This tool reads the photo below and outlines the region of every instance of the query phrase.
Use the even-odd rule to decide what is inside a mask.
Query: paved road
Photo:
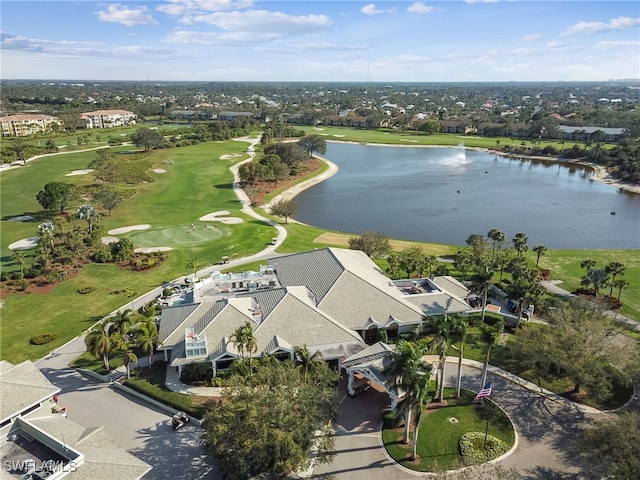
[[[514,452],[500,463],[506,468],[515,468],[525,480],[588,480],[600,478],[593,465],[588,465],[588,459],[576,452],[576,442],[583,427],[603,418],[605,414],[586,412],[569,403],[561,403],[539,395],[497,375],[489,374],[489,379],[494,381],[494,391],[492,398],[509,414],[518,431],[518,445]],[[371,389],[355,398],[346,397],[343,401],[341,415],[336,428],[336,446],[338,455],[331,464],[315,466],[312,478],[331,478],[338,480],[412,479],[420,475],[400,467],[387,458],[379,444],[380,412],[390,404],[387,395]],[[463,386],[476,391],[480,388],[480,370],[466,365],[463,369]],[[448,363],[447,385],[454,385],[456,367]],[[346,395],[346,385],[343,381],[340,387]]]

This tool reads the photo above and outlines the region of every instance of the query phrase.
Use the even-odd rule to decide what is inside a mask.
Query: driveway
[[[150,464],[154,467],[143,479],[221,479],[222,476],[212,462],[205,456],[200,439],[202,431],[198,426],[188,425],[176,432],[171,427],[169,414],[142,401],[112,388],[109,383],[103,383],[87,377],[68,367],[68,363],[85,350],[83,340],[80,336],[48,356],[36,362],[37,366],[52,383],[62,389],[59,398],[60,404],[68,408],[68,418],[86,427],[103,426],[119,445],[134,455]]]
[[[595,465],[588,465],[588,459],[577,452],[576,444],[584,427],[603,418],[604,414],[586,412],[567,402],[560,402],[539,395],[497,375],[489,374],[489,379],[495,382],[492,399],[502,407],[511,418],[517,430],[518,440],[516,449],[500,463],[505,469],[515,468],[524,480],[584,480],[599,479]],[[336,444],[337,456],[331,464],[318,466],[314,469],[312,478],[331,478],[337,480],[413,479],[421,475],[400,467],[388,459],[380,445],[379,432],[383,409],[390,405],[386,394],[370,389],[355,398],[345,397],[342,402],[342,411],[336,426]],[[481,371],[473,367],[463,366],[463,387],[476,391],[480,388]],[[456,365],[447,363],[447,385],[455,385]],[[346,395],[345,381],[340,384],[341,391]]]

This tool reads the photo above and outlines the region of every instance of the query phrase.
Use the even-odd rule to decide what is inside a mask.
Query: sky
[[[461,82],[534,81],[593,81],[640,78],[640,1],[508,0],[389,1],[321,0],[260,1],[253,0],[59,1],[2,0],[0,7],[1,79],[182,81]]]

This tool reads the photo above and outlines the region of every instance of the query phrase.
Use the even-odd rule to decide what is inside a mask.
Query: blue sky
[[[389,82],[494,81],[592,81],[640,77],[640,1],[505,1],[501,0],[397,1],[305,0],[283,1],[237,0],[181,0],[104,2],[3,0],[1,4],[1,78],[110,80],[241,81],[359,81]]]

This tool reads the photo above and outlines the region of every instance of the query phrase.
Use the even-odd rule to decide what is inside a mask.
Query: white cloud
[[[361,12],[367,15],[374,15],[381,14],[385,13],[384,10],[378,9],[375,4],[368,4],[361,8]]]
[[[227,31],[266,32],[272,32],[281,36],[293,33],[306,33],[316,30],[325,30],[331,26],[331,21],[326,15],[305,15],[295,16],[280,12],[275,12],[264,10],[246,10],[248,11],[220,12],[189,17],[192,22],[204,23],[215,26]]]
[[[166,38],[165,42],[171,43],[222,46],[227,46],[267,42],[278,38],[278,34],[243,32],[207,32],[184,30],[179,31],[175,31]]]
[[[156,25],[159,23],[151,16],[146,13],[147,9],[146,7],[130,8],[120,4],[109,4],[106,11],[104,10],[97,12],[98,18],[101,21],[122,24],[126,26],[145,25]]]
[[[629,41],[602,41],[595,44],[594,48],[600,50],[609,50],[627,48],[631,48],[640,49],[640,40],[633,40]]]
[[[524,36],[523,35],[522,40],[527,41],[534,41],[542,39],[543,35],[540,33],[535,32],[537,33],[532,33]]]
[[[609,23],[599,22],[579,22],[567,28],[561,35],[567,36],[581,34],[589,34],[623,30],[636,27],[640,25],[640,18],[622,17],[618,17],[609,21]]]
[[[499,0],[465,0],[465,3],[471,4],[480,3],[498,3]]]
[[[552,42],[548,42],[546,45],[547,48],[556,49],[564,47],[564,44],[560,43],[562,42],[554,41],[550,41]]]
[[[254,0],[168,0],[165,4],[158,6],[156,10],[166,14],[175,16],[182,15],[187,15],[195,13],[225,11],[249,8],[254,5]]]
[[[425,2],[415,2],[408,7],[406,11],[410,13],[416,13],[420,14],[429,13],[435,10],[436,9],[432,6],[428,6],[423,3]]]

